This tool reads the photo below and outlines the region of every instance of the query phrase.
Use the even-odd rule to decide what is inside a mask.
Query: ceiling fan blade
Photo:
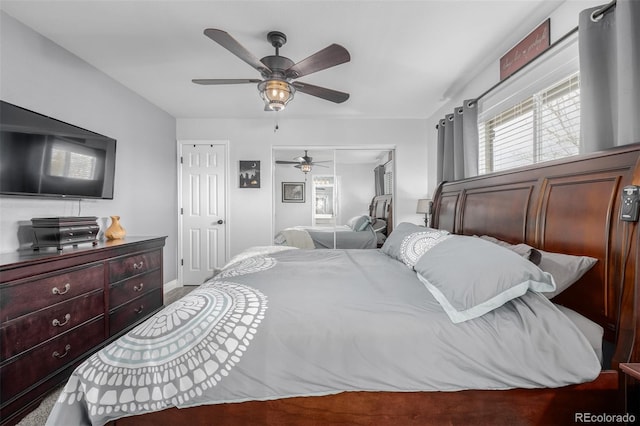
[[[266,72],[270,72],[272,71],[256,57],[230,35],[226,32],[218,29],[209,28],[204,30],[205,35],[225,48],[261,73]]]
[[[317,86],[305,83],[298,81],[296,81],[291,83],[298,91],[327,100],[333,102],[340,103],[344,102],[349,99],[349,94],[342,92]]]
[[[331,45],[323,49],[295,64],[286,70],[285,73],[288,78],[298,78],[325,69],[350,61],[350,54],[345,48],[337,44],[331,44]]]
[[[274,163],[279,164],[299,164],[299,162],[295,161],[288,161],[278,160]]]
[[[258,79],[193,79],[192,82],[197,84],[206,85],[218,85],[235,84],[258,83],[262,81]]]
[[[329,166],[324,165],[316,163],[309,163],[314,167],[321,167],[328,168]]]

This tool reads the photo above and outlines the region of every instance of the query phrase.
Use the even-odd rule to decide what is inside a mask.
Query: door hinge
[[[180,261],[181,266],[184,266],[184,259],[181,259],[181,263]]]
[[[181,155],[180,160],[180,164],[183,164],[183,158]]]
[[[180,208],[180,214],[183,215],[184,213],[183,212],[183,208]]]

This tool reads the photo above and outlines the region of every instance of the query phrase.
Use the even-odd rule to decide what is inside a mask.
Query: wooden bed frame
[[[374,196],[369,207],[369,216],[373,219],[381,219],[386,221],[387,227],[384,233],[386,237],[392,232],[393,228],[393,210],[392,195],[389,194]]]
[[[442,184],[434,195],[433,223],[436,227],[467,235],[491,235],[509,242],[524,242],[544,250],[592,256],[599,261],[584,277],[554,300],[581,313],[602,325],[606,329],[605,338],[615,347],[610,363],[593,382],[553,389],[473,390],[454,392],[347,392],[331,396],[290,398],[272,401],[235,403],[180,409],[172,409],[114,421],[114,425],[156,425],[171,424],[208,425],[246,425],[266,424],[325,425],[329,424],[372,425],[477,424],[481,425],[574,424],[576,413],[624,414],[624,382],[618,367],[621,362],[640,361],[638,315],[638,264],[640,236],[635,223],[619,221],[621,188],[630,184],[640,185],[640,145],[632,145],[604,152]]]

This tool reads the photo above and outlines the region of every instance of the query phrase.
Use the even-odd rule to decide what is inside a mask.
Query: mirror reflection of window
[[[83,147],[77,147],[69,143],[54,141],[51,147],[51,151],[48,172],[49,176],[65,177],[86,180],[96,180],[96,175],[97,156],[91,154],[89,150]]]
[[[313,208],[314,216],[313,220],[315,226],[330,225],[335,225],[334,192],[335,186],[334,184],[334,176],[327,176],[317,175],[313,177],[313,184],[314,204]]]
[[[317,188],[315,203],[316,203],[315,208],[316,214],[332,214],[331,199],[331,194],[325,193],[326,188]]]

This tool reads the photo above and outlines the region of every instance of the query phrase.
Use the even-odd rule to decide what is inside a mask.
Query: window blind
[[[514,106],[479,124],[479,173],[484,173],[503,170],[578,154],[579,150],[580,118],[579,73],[575,73],[550,87],[534,94]]]

